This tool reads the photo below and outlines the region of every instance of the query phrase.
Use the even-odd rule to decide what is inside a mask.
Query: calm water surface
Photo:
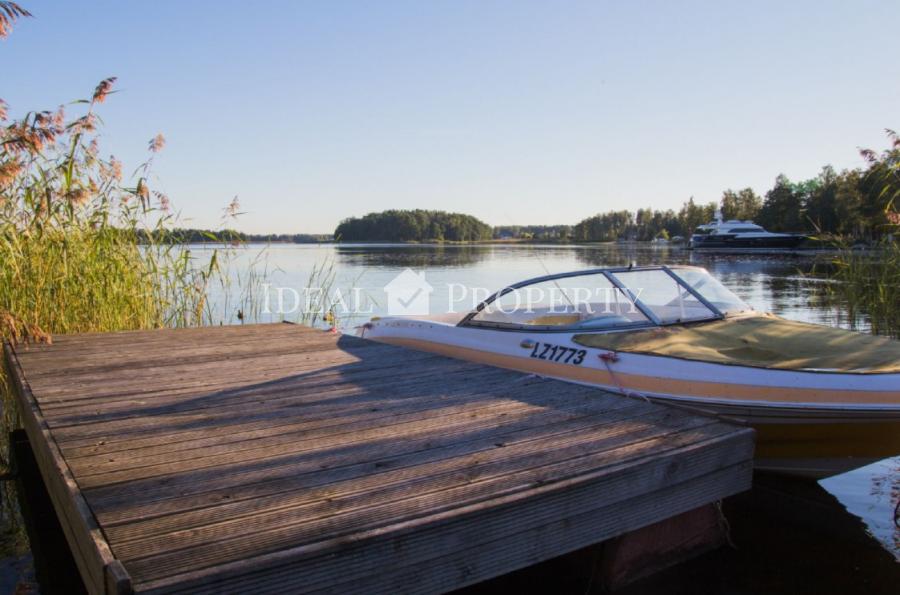
[[[364,306],[371,314],[344,316],[345,324],[355,323],[385,312],[386,296],[383,289],[388,282],[407,268],[423,273],[432,287],[431,306],[433,312],[466,311],[472,307],[476,287],[482,294],[531,277],[586,268],[634,264],[687,264],[705,267],[737,294],[757,309],[772,312],[792,319],[842,326],[850,325],[839,309],[825,307],[816,296],[826,281],[821,278],[828,268],[827,258],[817,263],[812,257],[718,256],[697,254],[681,249],[646,245],[555,246],[551,245],[481,245],[451,246],[428,245],[296,245],[250,246],[239,249],[231,264],[235,276],[245,280],[251,267],[272,283],[268,293],[270,314],[259,313],[262,320],[279,319],[275,289],[280,286],[303,290],[307,285],[314,266],[333,266],[336,274],[334,288],[340,289],[348,304],[352,293],[366,298]],[[241,297],[233,287],[228,293],[226,319],[236,323],[233,315]],[[296,303],[290,292],[285,292],[284,301],[287,310]],[[200,259],[211,250],[198,245],[194,250]],[[460,285],[470,289],[462,299]],[[288,312],[283,318],[296,318],[297,312]],[[218,296],[221,307],[224,294],[220,291]]]

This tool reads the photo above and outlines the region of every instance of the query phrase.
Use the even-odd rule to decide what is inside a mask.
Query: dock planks
[[[411,593],[451,590],[595,543],[741,491],[751,485],[752,430],[594,389],[286,324],[58,336],[52,345],[6,347],[7,362],[15,380],[23,423],[87,589],[94,593],[235,591]]]

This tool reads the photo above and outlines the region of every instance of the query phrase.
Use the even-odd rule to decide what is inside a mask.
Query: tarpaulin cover
[[[787,320],[771,315],[760,315],[750,317],[721,320],[690,325],[678,325],[623,332],[579,334],[574,337],[575,342],[585,346],[616,351],[665,356],[706,362],[768,368],[802,370],[820,370],[861,373],[900,373],[900,341],[817,325]]]

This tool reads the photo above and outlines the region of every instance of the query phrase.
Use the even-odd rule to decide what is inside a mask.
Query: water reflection
[[[359,324],[373,315],[386,315],[387,297],[383,288],[406,268],[424,273],[433,290],[430,307],[434,312],[469,311],[484,297],[508,285],[542,275],[596,267],[662,264],[687,264],[706,268],[724,284],[758,311],[769,312],[791,319],[867,331],[868,325],[864,318],[851,320],[844,308],[831,306],[824,299],[833,265],[829,256],[820,257],[788,255],[727,255],[692,252],[676,246],[626,243],[591,245],[486,244],[482,245],[337,244],[315,245],[276,244],[265,249],[268,269],[265,279],[274,287],[286,287],[302,291],[308,284],[313,267],[328,263],[334,266],[334,287],[346,292],[352,288],[362,291],[373,310],[345,315],[348,323]],[[248,246],[246,254],[257,254],[262,246]],[[233,315],[223,313],[219,318],[234,322]],[[462,297],[458,287],[471,289]],[[243,263],[238,259],[235,265],[239,270]]]
[[[688,264],[687,256],[689,251],[664,246],[652,248],[646,245],[622,243],[623,244],[607,244],[585,247],[576,250],[576,258],[585,265],[591,267],[626,266],[630,264],[640,265],[663,264]]]
[[[406,268],[460,267],[473,265],[490,257],[492,249],[488,246],[454,245],[396,245],[376,244],[360,245],[336,245],[334,249],[337,261],[341,266],[360,267],[399,267]]]
[[[376,315],[384,313],[383,287],[405,268],[424,272],[434,291],[432,298],[434,308],[447,308],[452,288],[460,285],[492,292],[513,283],[537,276],[580,269],[613,266],[663,264],[687,264],[704,267],[757,310],[770,312],[796,320],[851,327],[844,311],[825,305],[823,298],[830,266],[828,260],[802,256],[720,255],[691,252],[680,247],[624,243],[582,246],[514,244],[461,245],[349,244],[321,245],[272,245],[267,250],[268,279],[274,287],[283,286],[301,289],[307,286],[312,267],[329,262],[335,266],[335,286],[345,290],[356,286],[372,296]],[[250,246],[247,253],[257,253],[260,247]],[[239,268],[243,265],[240,260],[234,264]]]
[[[883,545],[900,563],[900,520],[898,510],[900,506],[900,456],[880,461],[868,466],[822,480],[820,484],[840,501],[849,512],[861,518],[866,525],[869,533]]]

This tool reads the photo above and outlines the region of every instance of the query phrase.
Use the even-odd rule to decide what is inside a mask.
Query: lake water
[[[252,245],[235,250],[229,265],[236,280],[228,292],[217,290],[217,316],[233,323],[241,298],[238,287],[247,287],[248,270],[252,269],[269,284],[267,288],[257,287],[256,303],[263,306],[253,318],[265,321],[284,319],[296,320],[304,306],[306,288],[314,267],[333,267],[335,278],[331,293],[339,290],[337,309],[343,326],[352,326],[374,315],[384,315],[387,301],[384,286],[407,268],[422,274],[434,290],[431,296],[431,312],[468,311],[482,297],[511,283],[546,274],[596,267],[636,264],[687,264],[704,267],[756,309],[775,313],[792,319],[842,326],[850,323],[838,308],[826,307],[817,296],[827,281],[822,278],[829,268],[827,257],[817,262],[811,257],[740,255],[716,256],[665,246],[658,247],[645,244],[577,246],[538,245],[328,245]],[[212,248],[194,246],[194,252],[202,260]],[[279,286],[281,290],[283,316],[279,312]]]
[[[339,326],[346,331],[375,315],[386,314],[385,285],[408,268],[423,276],[432,288],[430,312],[467,311],[484,295],[518,281],[547,274],[594,267],[655,264],[686,264],[704,267],[757,310],[771,312],[789,319],[845,327],[866,328],[865,321],[850,321],[840,308],[826,305],[821,297],[830,267],[828,256],[803,256],[721,255],[696,253],[675,247],[640,244],[610,244],[586,246],[534,245],[355,245],[278,245],[250,245],[233,250],[228,260],[233,286],[215,291],[217,316],[236,324],[236,311],[243,308],[247,321],[298,320],[305,306],[304,289],[311,285],[310,276],[317,267],[333,271],[334,279],[329,294],[337,312]],[[868,525],[871,533],[900,560],[900,530],[893,517],[900,491],[900,456],[855,472],[829,479],[821,485]],[[254,301],[260,308],[254,309],[241,301],[252,284]],[[201,261],[209,257],[212,248],[195,245],[194,252]],[[278,288],[282,288],[283,314],[278,311]]]

